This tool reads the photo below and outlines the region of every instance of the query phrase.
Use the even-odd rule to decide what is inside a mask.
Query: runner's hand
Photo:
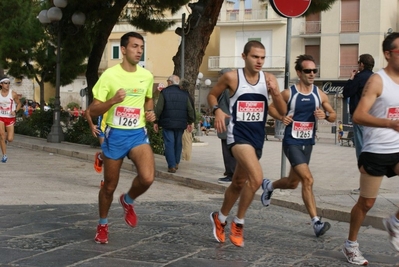
[[[126,96],[126,94],[125,90],[121,88],[122,89],[119,89],[113,97],[114,104],[121,103],[123,101]]]

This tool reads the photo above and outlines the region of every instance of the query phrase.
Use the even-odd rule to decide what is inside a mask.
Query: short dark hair
[[[399,38],[399,32],[394,32],[388,35],[387,35],[382,44],[382,48],[383,52],[388,51],[389,51],[395,48],[393,44],[394,41],[398,38]]]
[[[144,39],[142,35],[136,32],[128,32],[121,37],[120,44],[121,47],[127,47],[128,43],[129,43],[129,39],[130,37],[139,39],[143,41],[144,44]]]
[[[300,71],[302,71],[303,67],[302,66],[303,61],[311,61],[315,63],[315,62],[314,58],[310,55],[309,55],[303,54],[305,55],[300,55],[296,58],[295,65],[295,70]]]
[[[374,63],[374,58],[369,54],[363,54],[359,56],[359,63],[363,63],[365,69],[372,70],[374,66],[375,62]]]
[[[260,48],[264,50],[265,50],[265,48],[263,44],[260,41],[252,40],[248,42],[247,42],[244,47],[243,53],[247,56],[250,51],[252,47],[259,48]]]

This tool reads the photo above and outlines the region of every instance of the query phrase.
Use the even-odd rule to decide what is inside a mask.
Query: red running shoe
[[[99,224],[97,227],[97,232],[94,240],[95,240],[96,243],[103,244],[107,244],[108,242],[108,224]]]
[[[124,199],[125,194],[122,194],[119,199],[119,202],[122,206],[124,210],[125,216],[125,221],[128,226],[135,227],[137,226],[137,218],[136,214],[134,210],[134,206],[131,204],[126,203]]]

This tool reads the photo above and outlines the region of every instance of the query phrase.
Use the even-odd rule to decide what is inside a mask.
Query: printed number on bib
[[[115,126],[119,126],[125,128],[134,128],[138,126],[140,121],[141,108],[135,108],[119,106],[115,108],[114,114],[113,123]]]
[[[263,101],[237,101],[237,121],[246,122],[259,122],[263,121],[264,115],[264,110],[265,102]]]
[[[0,107],[0,114],[3,115],[10,115],[11,113],[11,109],[7,107]]]
[[[393,120],[398,120],[399,118],[399,107],[388,107],[387,110],[387,118]]]
[[[311,139],[313,136],[314,122],[302,122],[294,121],[292,127],[292,131],[291,133],[293,138],[298,139]]]

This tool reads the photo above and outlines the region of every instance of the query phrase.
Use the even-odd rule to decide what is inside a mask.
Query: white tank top
[[[12,91],[10,88],[8,95],[4,97],[3,97],[0,92],[0,117],[13,118],[16,116],[12,115],[11,116],[11,112],[15,111],[16,108],[14,99],[13,99],[12,95]]]
[[[381,95],[376,100],[369,112],[372,115],[379,118],[399,119],[399,84],[396,84],[386,73],[384,69],[379,70],[381,71],[376,72],[382,79],[383,86]],[[382,154],[397,153],[399,152],[399,132],[389,128],[370,127],[364,126],[363,133],[363,146],[362,151]]]

